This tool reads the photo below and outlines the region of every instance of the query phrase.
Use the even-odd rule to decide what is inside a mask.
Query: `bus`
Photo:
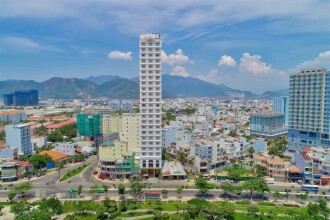
[[[311,185],[303,184],[301,187],[301,191],[306,191],[310,192],[308,191],[314,192],[318,192],[319,190],[319,186],[315,185]]]

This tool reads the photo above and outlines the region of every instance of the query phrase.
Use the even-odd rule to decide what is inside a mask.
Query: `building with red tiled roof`
[[[45,128],[47,128],[47,132],[50,134],[51,133],[57,129],[62,127],[66,125],[73,124],[77,123],[76,122],[76,120],[72,119],[71,119],[58,123],[49,125]]]
[[[70,155],[62,153],[49,150],[43,150],[45,151],[41,151],[41,152],[37,154],[41,155],[45,155],[46,154],[50,156],[54,162],[57,161],[59,161],[67,159]]]
[[[14,160],[10,160],[10,162],[15,162],[19,164],[20,164],[20,165],[22,168],[24,172],[28,171],[33,169],[33,165],[30,163],[26,161]]]

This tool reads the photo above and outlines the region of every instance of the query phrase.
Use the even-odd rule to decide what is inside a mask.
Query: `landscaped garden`
[[[89,164],[84,164],[84,165],[79,167],[75,169],[70,171],[63,176],[60,181],[63,181],[76,175],[77,175],[83,171]]]

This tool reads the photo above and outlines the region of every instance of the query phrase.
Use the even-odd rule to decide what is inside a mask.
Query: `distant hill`
[[[88,98],[107,97],[117,99],[135,99],[139,98],[139,77],[129,79],[118,76],[106,75],[101,76],[92,76],[85,79],[54,77],[41,83],[36,82],[31,80],[27,81],[22,80],[14,81],[0,81],[0,94],[11,92],[15,90],[28,89],[38,89],[41,98],[60,98],[64,99],[83,98]],[[214,84],[192,77],[184,77],[165,74],[163,77],[163,98],[173,98],[178,96],[183,97],[209,97],[218,98],[243,97],[252,99],[260,97],[252,92],[233,89],[223,84],[219,85]]]
[[[98,85],[100,85],[109,81],[116,79],[122,79],[124,78],[117,75],[102,75],[98,76],[91,76],[85,79],[92,82]]]
[[[55,98],[59,97],[62,98],[84,98],[97,97],[96,91],[97,85],[87,80],[74,78],[65,78],[55,77],[41,83],[42,90],[41,91],[41,95],[48,97]]]

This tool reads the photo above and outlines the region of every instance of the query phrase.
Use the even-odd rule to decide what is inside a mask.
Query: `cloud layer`
[[[123,52],[116,50],[114,51],[113,51],[108,54],[108,58],[111,59],[115,59],[130,60],[132,59],[132,52]]]
[[[162,62],[172,66],[173,65],[180,65],[185,64],[190,62],[189,59],[189,57],[183,54],[183,50],[182,49],[178,49],[174,54],[171,54],[167,55],[164,50],[163,52],[162,50],[161,55]]]

